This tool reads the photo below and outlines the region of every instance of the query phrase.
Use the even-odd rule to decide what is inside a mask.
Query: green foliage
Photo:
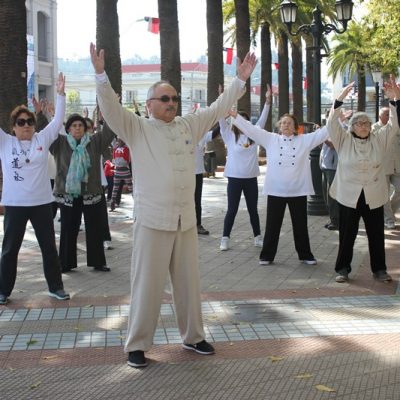
[[[66,96],[67,103],[66,106],[66,114],[67,116],[74,113],[79,113],[79,115],[82,111],[82,105],[79,91],[75,90],[74,90],[67,91]]]
[[[384,73],[396,73],[399,65],[400,47],[400,26],[399,22],[400,8],[400,2],[397,0],[385,0],[383,3],[382,0],[370,0],[366,5],[368,12],[365,18],[365,29],[369,35],[363,47],[364,52],[368,55],[370,65],[381,70]]]

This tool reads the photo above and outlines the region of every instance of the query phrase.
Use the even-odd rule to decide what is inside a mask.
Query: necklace
[[[20,155],[22,155],[25,157],[25,161],[28,165],[30,162],[30,157],[32,152],[31,152],[33,144],[33,140],[21,140],[17,139],[20,149]],[[26,145],[27,143],[27,147]]]

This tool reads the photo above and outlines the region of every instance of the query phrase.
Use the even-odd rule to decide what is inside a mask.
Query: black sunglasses
[[[36,123],[35,122],[33,118],[24,119],[22,118],[18,118],[16,121],[16,125],[20,127],[24,127],[26,123],[28,126],[32,126]]]
[[[24,124],[28,124],[28,126],[32,126],[35,125],[35,120],[32,118],[25,119],[23,118],[18,118],[15,122],[18,126],[22,127],[26,125]]]
[[[169,102],[171,100],[175,103],[181,102],[180,101],[180,96],[171,96],[171,97],[167,95],[162,95],[161,97],[157,98],[151,98],[147,100],[158,100],[165,103]]]

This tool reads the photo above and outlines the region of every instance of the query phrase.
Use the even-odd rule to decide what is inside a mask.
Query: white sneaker
[[[260,259],[259,261],[259,265],[269,265],[273,262],[266,260]]]
[[[263,246],[263,239],[261,235],[259,235],[254,238],[254,246],[257,247],[262,248]]]
[[[104,241],[103,243],[105,251],[106,250],[110,250],[112,249],[112,245],[111,241]]]
[[[221,238],[220,249],[221,251],[225,251],[229,249],[229,246],[230,238],[225,236]]]
[[[315,265],[317,264],[317,260],[313,259],[308,259],[310,260],[302,260],[302,263],[308,265]]]

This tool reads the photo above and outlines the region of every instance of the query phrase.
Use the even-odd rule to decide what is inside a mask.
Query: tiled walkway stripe
[[[359,296],[355,297],[336,297],[312,299],[285,299],[242,301],[216,301],[204,302],[202,306],[206,327],[207,340],[214,342],[230,342],[252,340],[354,335],[389,333],[400,333],[400,318],[397,318],[397,309],[400,305],[400,298],[396,296]],[[123,346],[126,330],[109,329],[111,330],[79,331],[79,324],[74,332],[61,332],[7,334],[0,337],[0,351],[67,349],[82,348]],[[128,305],[108,306],[83,306],[83,307],[4,310],[0,313],[0,326],[4,328],[9,323],[19,323],[35,321],[100,319],[128,317]],[[221,323],[227,313],[238,314],[254,311],[254,309],[260,309],[266,312],[277,310],[277,316],[264,323],[240,320],[229,323]],[[180,344],[181,339],[178,329],[167,325],[156,330],[153,344]],[[172,304],[163,304],[161,308],[161,319],[173,320],[174,312]],[[325,315],[334,309],[344,318],[330,318]],[[393,314],[396,318],[380,315],[382,310]],[[320,311],[325,318],[315,318],[312,313]],[[362,315],[366,312],[371,318],[357,317],[357,312]],[[350,319],[346,317],[346,312],[353,314]],[[235,321],[234,316],[231,321]]]

